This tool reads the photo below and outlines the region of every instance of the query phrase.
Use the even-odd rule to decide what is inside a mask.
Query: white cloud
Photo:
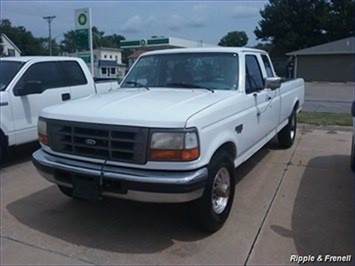
[[[234,18],[238,19],[249,18],[255,17],[259,15],[259,8],[248,6],[236,6],[231,12],[231,17]]]
[[[127,20],[126,22],[121,28],[122,31],[128,33],[137,33],[143,30],[144,30],[144,28],[148,26],[152,26],[156,21],[156,17],[153,15],[149,16],[148,18],[142,19],[141,16],[137,15],[135,15]]]
[[[187,25],[191,27],[198,28],[205,27],[207,22],[207,19],[204,17],[193,17],[195,18],[191,18],[187,23]]]
[[[183,17],[179,16],[181,15],[172,14],[168,19],[168,22],[167,27],[171,30],[179,30],[182,26],[183,28],[184,21]]]

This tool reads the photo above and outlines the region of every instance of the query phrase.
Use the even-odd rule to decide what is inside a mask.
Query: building
[[[128,62],[129,68],[137,58],[143,53],[149,51],[165,49],[178,48],[182,48],[205,47],[214,47],[218,45],[206,44],[202,40],[198,41],[194,41],[188,40],[172,37],[153,37],[155,38],[136,40],[128,40],[119,42],[122,49],[131,49],[135,50],[129,58]]]
[[[122,63],[122,50],[117,48],[100,47],[93,50],[94,70],[93,76],[95,80],[108,79],[114,79],[121,78],[125,75],[126,69],[126,65]],[[82,58],[87,64],[90,70],[90,51],[82,51],[84,52],[72,53],[68,56],[76,56]]]
[[[295,77],[301,77],[308,81],[317,81],[340,82],[354,82],[354,41],[355,37],[350,37],[344,39],[296,51],[286,54],[294,57],[294,67]]]
[[[1,34],[1,45],[3,48],[3,56],[12,57],[16,57],[21,56],[21,50],[12,42],[8,36],[2,33]]]

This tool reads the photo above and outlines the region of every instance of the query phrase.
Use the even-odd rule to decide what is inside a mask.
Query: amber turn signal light
[[[155,149],[151,149],[149,153],[149,159],[151,160],[178,161],[190,161],[198,158],[199,156],[199,151],[198,147],[193,149],[183,150],[173,150]]]

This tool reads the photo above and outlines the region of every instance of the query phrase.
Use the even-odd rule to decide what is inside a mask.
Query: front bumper
[[[90,186],[80,185],[87,180],[93,180],[101,196],[108,196],[143,202],[168,203],[179,203],[192,201],[202,196],[207,180],[208,172],[207,167],[192,171],[159,171],[134,169],[93,163],[70,159],[49,154],[40,149],[32,154],[32,160],[39,173],[50,182],[75,189],[85,190],[90,188]],[[80,188],[76,187],[83,186]]]

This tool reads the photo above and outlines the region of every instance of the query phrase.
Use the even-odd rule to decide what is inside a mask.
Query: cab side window
[[[65,86],[73,86],[84,85],[88,83],[84,73],[82,69],[78,63],[74,61],[59,61],[56,63],[60,65],[64,75],[66,78],[66,82]]]
[[[274,77],[274,76],[271,65],[269,58],[265,55],[261,55],[266,71],[267,77]]]
[[[246,82],[245,86],[247,94],[255,92],[263,89],[264,88],[264,84],[262,75],[258,60],[256,56],[252,55],[246,55],[245,59],[246,65]]]
[[[65,86],[65,81],[62,77],[61,72],[58,68],[56,62],[44,62],[42,63],[37,63],[33,65],[27,70],[19,81],[16,85],[16,89],[23,89],[23,85],[27,82],[40,82],[41,86],[42,86],[43,90],[61,87]]]

